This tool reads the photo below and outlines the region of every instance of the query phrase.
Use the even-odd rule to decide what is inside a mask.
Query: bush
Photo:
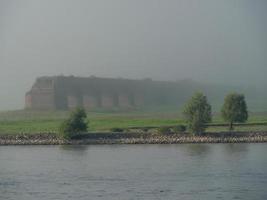
[[[123,132],[124,130],[125,129],[114,127],[116,128],[111,128],[110,131],[113,132]]]
[[[60,137],[64,138],[65,139],[73,139],[77,137],[80,134],[87,131],[88,127],[86,119],[87,117],[85,110],[81,108],[77,108],[71,113],[69,118],[64,121],[63,122],[60,126],[59,131]]]
[[[141,128],[141,131],[146,132],[150,131],[149,130],[149,128],[145,127]]]
[[[172,134],[172,132],[170,128],[168,127],[159,127],[157,130],[158,133],[163,135],[167,135]]]
[[[186,126],[182,125],[177,125],[179,126],[176,126],[172,129],[174,133],[178,134],[183,133],[186,131]]]

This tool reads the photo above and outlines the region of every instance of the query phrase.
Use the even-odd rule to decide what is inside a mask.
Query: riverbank
[[[89,124],[89,130],[92,131],[104,132],[111,131],[115,128],[123,129],[123,132],[129,132],[129,129],[134,132],[139,131],[138,129],[156,129],[164,126],[173,127],[183,125],[187,125],[179,110],[174,109],[171,111],[163,110],[159,112],[153,111],[154,112],[142,111],[116,112],[89,112],[87,113]],[[57,132],[59,127],[63,120],[69,116],[69,112],[65,111],[37,111],[23,110],[21,111],[0,112],[0,135],[7,134],[13,134],[24,133],[31,134],[53,132]],[[235,131],[250,132],[267,131],[267,112],[263,112],[261,113],[251,113],[247,122],[240,124],[235,124]],[[224,132],[228,131],[228,126],[221,117],[220,115],[214,114],[212,123],[207,125],[206,132]]]
[[[53,133],[28,134],[8,135],[0,135],[0,145],[77,145],[100,144],[168,144],[191,143],[263,143],[267,142],[267,132],[236,132],[234,133],[223,132],[219,133],[208,133],[202,136],[191,136],[184,134],[162,135],[154,134],[126,133],[89,133],[81,135],[80,137],[74,140],[63,140],[59,138]]]

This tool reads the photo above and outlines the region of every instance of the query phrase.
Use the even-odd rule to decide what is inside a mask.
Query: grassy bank
[[[145,127],[172,126],[183,124],[185,124],[184,120],[179,112],[149,112],[134,111],[130,112],[111,112],[107,113],[103,112],[88,112],[88,118],[90,131],[107,131],[113,128]],[[0,112],[0,134],[11,134],[24,133],[33,134],[43,132],[57,132],[59,124],[68,116],[68,112],[53,112],[13,111],[8,112]],[[235,128],[236,131],[267,131],[267,113],[251,113],[247,126],[240,125]],[[227,131],[227,127],[219,115],[215,115],[213,121],[214,126],[210,126],[207,130],[209,132],[214,132]]]

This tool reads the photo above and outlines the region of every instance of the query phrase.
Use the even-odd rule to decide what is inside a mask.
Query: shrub
[[[144,132],[145,132],[149,131],[149,128],[145,127],[144,127],[140,129]]]
[[[124,130],[125,129],[114,127],[116,128],[112,128],[110,129],[111,131],[112,132],[123,132]]]
[[[182,125],[177,125],[179,126],[176,126],[172,129],[174,133],[179,134],[180,133],[184,133],[186,130],[186,126]]]
[[[159,127],[157,130],[158,133],[163,135],[167,135],[172,134],[172,132],[170,128],[168,127]]]
[[[61,126],[60,124],[59,132],[60,136],[65,139],[73,139],[77,137],[80,134],[87,131],[88,127],[86,119],[87,117],[85,110],[81,108],[78,108],[71,112],[71,113],[69,118],[62,122]]]

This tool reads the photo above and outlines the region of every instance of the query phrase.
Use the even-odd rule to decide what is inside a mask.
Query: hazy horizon
[[[0,110],[22,109],[24,105],[24,95],[31,87],[37,77],[44,76],[64,75],[110,77],[118,77],[134,79],[152,78],[154,80],[180,80],[189,79],[206,83],[213,83],[225,85],[241,85],[262,88],[267,87],[267,22],[267,0],[239,0],[235,1],[205,0],[201,1],[193,0],[168,0],[164,1],[156,0],[115,0],[111,1],[105,0],[48,0],[44,1],[40,0],[0,0],[0,76],[1,80],[0,89]]]

